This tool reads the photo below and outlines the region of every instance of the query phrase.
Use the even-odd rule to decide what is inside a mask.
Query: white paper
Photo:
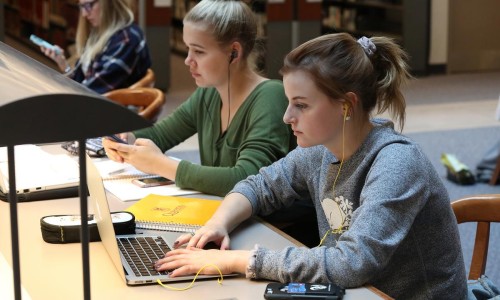
[[[132,183],[133,179],[137,178],[156,177],[157,175],[148,174],[140,171],[131,165],[126,163],[119,163],[105,158],[103,159],[95,159],[94,163],[103,178],[103,182],[105,189],[114,195],[122,201],[134,201],[145,197],[150,194],[154,194],[168,196],[174,196],[194,194],[201,193],[194,190],[187,190],[181,189],[175,185],[168,185],[143,188]]]
[[[175,185],[168,185],[152,187],[142,188],[137,186],[132,183],[132,179],[121,179],[119,180],[107,180],[103,181],[106,190],[113,194],[122,201],[133,201],[141,199],[151,194],[161,195],[166,196],[176,196],[194,194],[201,193],[194,190],[187,190],[181,189]]]

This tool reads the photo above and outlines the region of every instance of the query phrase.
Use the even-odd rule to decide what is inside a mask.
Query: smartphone
[[[150,187],[174,184],[174,181],[171,180],[163,177],[152,177],[148,178],[144,178],[136,179],[132,180],[132,183],[138,186],[143,188]]]
[[[122,139],[115,135],[108,135],[105,137],[111,140],[119,143],[128,144],[125,140]]]
[[[33,34],[30,35],[30,40],[37,45],[46,48],[50,49],[55,51],[58,56],[60,54],[60,50],[58,48],[51,44],[39,37]]]
[[[270,300],[281,300],[294,299],[296,300],[301,299],[305,300],[309,299],[326,300],[333,300],[342,299],[346,290],[334,284],[327,284],[301,283],[269,283],[266,288],[264,295],[264,298]]]

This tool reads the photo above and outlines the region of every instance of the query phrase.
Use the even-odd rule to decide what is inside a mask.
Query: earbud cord
[[[335,196],[335,189],[336,183],[341,171],[343,165],[345,152],[345,126],[347,115],[347,109],[346,112],[344,114],[342,132],[342,155],[338,172],[335,178],[333,185],[333,189],[332,192],[334,198]]]
[[[218,266],[214,264],[206,264],[198,270],[198,271],[189,285],[183,288],[179,288],[166,285],[162,283],[160,279],[157,279],[157,283],[163,287],[174,291],[184,291],[191,288],[196,280],[201,271],[207,267],[214,267],[218,272],[220,277],[217,280],[220,286],[221,284],[222,286],[223,276],[222,272]]]
[[[333,185],[333,189],[332,193],[333,195],[333,199],[335,196],[335,189],[336,183],[340,173],[342,166],[343,166],[345,150],[345,126],[347,115],[347,109],[344,115],[343,119],[342,136],[342,155],[338,172],[335,178]],[[342,233],[345,226],[343,225],[344,223],[344,218],[342,217],[341,223],[339,227],[335,229],[331,229],[327,230],[327,231],[321,239],[319,245],[318,243],[318,247],[321,246],[328,235],[330,233],[334,234],[338,234]]]

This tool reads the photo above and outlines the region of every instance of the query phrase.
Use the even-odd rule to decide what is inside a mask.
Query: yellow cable
[[[343,165],[345,153],[345,126],[347,115],[347,109],[346,111],[343,118],[342,139],[342,155],[338,172],[334,180],[332,192],[333,198],[335,198],[335,189],[336,183],[341,171]],[[328,235],[330,233],[334,234],[338,234],[342,233],[343,229],[346,226],[343,226],[344,221],[343,218],[341,224],[337,229],[331,230],[327,230],[323,237],[322,237],[318,246],[318,247],[321,246]]]
[[[321,246],[328,235],[329,233],[334,234],[340,234],[344,231],[344,227],[347,227],[343,225],[344,223],[344,218],[342,218],[342,220],[341,224],[337,229],[331,230],[332,229],[327,230],[323,237],[321,238],[320,242],[317,247]]]
[[[334,181],[333,185],[333,189],[332,193],[333,195],[333,199],[335,196],[335,188],[337,180],[340,174],[341,169],[343,165],[345,152],[345,126],[347,114],[347,110],[346,113],[345,112],[343,120],[342,137],[342,157],[340,163],[339,169]]]
[[[207,264],[205,265],[199,269],[192,281],[188,286],[183,288],[179,288],[168,286],[162,283],[160,279],[157,280],[157,283],[163,287],[171,290],[178,291],[184,291],[190,289],[193,285],[194,283],[201,271],[207,267],[211,266],[213,267],[219,272],[220,278],[217,279],[217,283],[218,281],[219,285],[222,285],[223,277],[223,275],[219,267],[214,264]]]

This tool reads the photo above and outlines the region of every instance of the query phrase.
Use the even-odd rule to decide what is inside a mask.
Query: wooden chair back
[[[106,93],[102,96],[108,97],[107,98],[125,106],[134,106],[138,108],[138,114],[143,117],[153,122],[156,121],[161,111],[166,100],[164,93],[160,89],[148,87],[141,87],[132,89],[130,88],[116,89]]]
[[[485,273],[488,251],[490,232],[490,222],[500,222],[500,194],[485,194],[462,198],[451,203],[458,224],[468,222],[477,222],[477,227],[473,252],[468,279],[469,278],[475,280]]]
[[[131,88],[149,87],[153,88],[155,84],[155,76],[154,72],[150,67],[147,71],[145,76],[135,83],[128,87]]]
[[[489,184],[492,185],[496,185],[497,182],[500,175],[500,155],[497,159],[496,166],[493,172],[492,177],[490,180]]]

